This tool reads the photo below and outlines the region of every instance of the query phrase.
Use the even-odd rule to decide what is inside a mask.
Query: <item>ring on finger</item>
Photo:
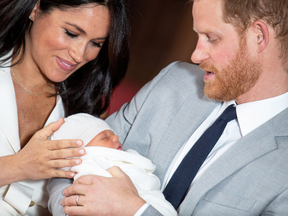
[[[79,204],[79,199],[80,195],[79,194],[76,198],[76,202],[77,206],[81,206]]]

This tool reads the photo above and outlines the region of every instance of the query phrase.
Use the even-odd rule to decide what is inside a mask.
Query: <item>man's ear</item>
[[[259,53],[263,51],[267,46],[269,42],[269,30],[267,24],[265,22],[258,20],[254,22],[252,27],[253,29],[254,34],[256,38],[255,39],[257,40],[255,40],[257,44],[257,50]]]
[[[31,13],[30,14],[29,19],[32,21],[34,21],[36,15],[38,10],[39,10],[39,7],[40,1],[37,1],[37,2],[34,7]]]

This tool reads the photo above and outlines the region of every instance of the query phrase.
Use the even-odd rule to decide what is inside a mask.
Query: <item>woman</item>
[[[130,29],[124,0],[2,0],[0,4],[0,67],[0,98],[2,102],[0,116],[0,165],[2,173],[0,179],[0,215],[49,215],[47,204],[46,181],[41,179],[56,177],[72,178],[76,173],[62,171],[58,168],[79,164],[82,160],[73,158],[85,154],[83,149],[75,148],[82,145],[81,140],[73,140],[53,141],[47,140],[50,135],[62,125],[63,119],[57,119],[82,111],[99,117],[108,107],[112,90],[120,81],[124,77],[128,62],[129,47],[128,42]]]

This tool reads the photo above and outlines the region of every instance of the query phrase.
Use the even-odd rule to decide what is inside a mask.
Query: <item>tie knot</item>
[[[227,122],[227,123],[237,118],[236,113],[236,109],[234,105],[233,104],[229,106],[228,106],[220,116],[219,118],[220,118]]]

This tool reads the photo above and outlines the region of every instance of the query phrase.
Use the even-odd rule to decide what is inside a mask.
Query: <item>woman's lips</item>
[[[63,70],[71,72],[69,71],[72,71],[77,65],[78,64],[74,64],[59,57],[56,57],[56,61],[58,66]]]

